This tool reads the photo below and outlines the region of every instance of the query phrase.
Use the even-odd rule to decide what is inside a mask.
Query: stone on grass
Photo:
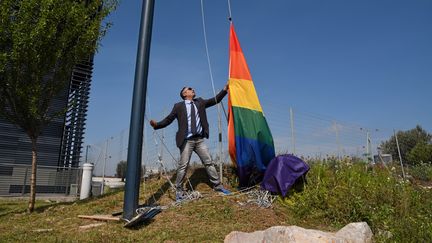
[[[329,242],[342,243],[371,243],[373,235],[371,230],[366,222],[360,222],[358,223],[351,223],[335,233],[309,229],[305,229],[297,226],[275,226],[262,231],[256,231],[251,233],[247,233],[235,231],[232,232],[226,236],[224,242],[227,243],[241,243],[245,242],[252,243],[260,243],[264,242],[269,243],[289,243],[308,242],[325,243]]]

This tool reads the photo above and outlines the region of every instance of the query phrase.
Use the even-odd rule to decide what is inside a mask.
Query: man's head
[[[195,96],[195,92],[193,88],[189,87],[183,87],[180,92],[180,97],[184,100],[192,100]]]

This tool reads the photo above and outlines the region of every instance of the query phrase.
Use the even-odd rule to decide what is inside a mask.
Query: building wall
[[[31,142],[26,133],[22,129],[11,123],[5,120],[0,118],[0,164],[31,164],[32,155],[31,152]],[[64,122],[63,123],[64,118],[62,117],[53,120],[42,132],[37,141],[38,159],[38,165],[55,166],[59,165],[60,146],[62,138]],[[66,102],[64,94],[63,97],[58,98],[53,101],[55,105],[63,109],[66,107]],[[0,170],[0,176],[2,173],[0,168]]]
[[[72,72],[72,76],[68,92],[68,101],[69,107],[65,117],[61,150],[60,155],[59,166],[64,167],[78,167],[80,159],[84,136],[87,112],[93,65],[93,56],[90,59],[75,66]]]
[[[55,171],[70,171],[79,166],[85,127],[86,116],[93,65],[93,57],[75,66],[72,71],[72,75],[69,84],[61,94],[52,101],[51,108],[56,111],[67,110],[64,116],[56,118],[49,123],[47,127],[43,130],[37,141],[38,161],[38,166],[44,166],[57,167]],[[0,119],[0,185],[1,191],[8,191],[11,193],[18,193],[23,190],[27,191],[27,186],[23,182],[29,179],[27,173],[17,173],[17,165],[31,165],[32,156],[31,149],[31,142],[26,133],[20,128],[1,118]],[[47,191],[55,193],[60,193],[55,190],[47,190],[48,188],[56,188],[56,183],[48,183],[39,179],[37,182],[37,191],[43,192]],[[68,191],[68,185],[62,184],[61,192]]]

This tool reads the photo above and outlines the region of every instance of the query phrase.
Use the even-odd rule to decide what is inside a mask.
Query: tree
[[[120,177],[122,182],[123,182],[126,176],[127,166],[127,162],[122,160],[123,161],[120,161],[117,165],[116,171],[116,175],[119,179]]]
[[[31,140],[32,148],[32,166],[30,195],[28,211],[32,212],[34,208],[36,177],[37,153],[37,140],[42,131],[51,120],[65,113],[66,110],[55,110],[50,106],[51,102],[59,93],[65,89],[70,77],[73,66],[81,61],[89,58],[96,50],[101,40],[110,24],[102,24],[102,20],[117,6],[116,0],[64,0],[60,1],[50,0],[0,0],[0,115],[23,129]]]
[[[410,164],[416,163],[410,159],[414,157],[408,157],[408,155],[415,146],[420,143],[427,143],[425,144],[431,143],[432,135],[426,132],[421,126],[417,125],[416,127],[410,130],[406,131],[399,131],[396,133],[399,143],[402,160]],[[383,152],[383,153],[387,153],[392,154],[392,158],[399,158],[398,151],[395,136],[393,135],[390,139],[384,142],[380,146]]]
[[[409,152],[407,156],[407,160],[411,162],[413,164],[427,163],[432,164],[432,144],[428,144],[423,141],[418,142],[415,147]]]
[[[127,165],[127,161],[123,161],[122,159],[117,165],[116,172],[116,176],[119,178],[121,178],[122,183],[126,177]],[[145,173],[146,169],[145,165],[143,165],[141,166],[140,175],[140,179]]]

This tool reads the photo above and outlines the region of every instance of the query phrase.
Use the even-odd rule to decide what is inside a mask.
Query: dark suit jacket
[[[178,130],[176,134],[176,143],[177,147],[181,148],[186,138],[188,126],[186,106],[184,100],[175,104],[170,114],[162,120],[156,124],[155,129],[160,129],[165,127],[171,124],[175,118],[178,122]],[[224,98],[227,93],[227,91],[222,90],[217,94],[215,98],[205,99],[201,98],[197,98],[193,100],[196,106],[198,111],[203,132],[202,136],[208,139],[209,135],[209,125],[207,120],[206,109],[208,107],[214,106],[218,103]]]

